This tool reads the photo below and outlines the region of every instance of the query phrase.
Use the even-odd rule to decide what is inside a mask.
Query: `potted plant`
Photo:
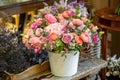
[[[115,14],[119,16],[120,16],[120,5],[117,5],[119,6],[115,8]]]
[[[107,72],[106,75],[108,80],[116,80],[120,79],[120,58],[117,59],[115,54],[113,57],[109,57],[108,60]]]
[[[94,25],[90,19],[88,19],[86,15],[81,11],[84,7],[84,3],[78,3],[77,0],[68,4],[67,5],[67,0],[60,0],[60,3],[55,2],[53,6],[48,6],[45,2],[45,8],[39,10],[37,15],[36,15],[34,20],[29,23],[30,28],[29,28],[27,33],[25,34],[20,34],[25,37],[23,41],[25,45],[28,49],[34,49],[35,52],[39,54],[41,54],[41,50],[47,50],[49,55],[49,59],[52,73],[57,76],[70,76],[74,75],[77,71],[78,62],[80,50],[83,49],[96,45],[99,40],[100,35],[98,31],[98,27]]]

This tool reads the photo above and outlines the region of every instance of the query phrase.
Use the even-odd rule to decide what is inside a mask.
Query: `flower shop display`
[[[88,47],[93,46],[97,44],[101,35],[101,31],[99,35],[98,28],[98,27],[93,24],[91,20],[87,18],[87,14],[83,13],[80,8],[84,8],[84,3],[82,2],[77,2],[77,0],[75,0],[72,2],[68,4],[67,1],[68,0],[60,0],[60,2],[59,3],[55,2],[53,6],[49,6],[45,3],[44,2],[45,6],[43,9],[38,10],[38,14],[35,16],[34,20],[29,23],[30,28],[28,30],[26,34],[21,34],[21,36],[24,36],[23,42],[28,49],[35,49],[33,50],[37,53],[35,54],[41,54],[42,49],[43,50],[47,50],[49,55],[49,59],[52,73],[57,76],[70,76],[74,75],[77,71],[78,62],[79,56],[81,49],[90,48]],[[58,56],[59,54],[59,58]]]
[[[118,78],[116,80],[120,79],[120,58],[117,59],[116,57],[118,56],[114,55],[113,57],[109,57],[108,59],[108,63],[106,76],[109,78],[111,77],[111,79],[109,80],[111,80],[116,77]]]

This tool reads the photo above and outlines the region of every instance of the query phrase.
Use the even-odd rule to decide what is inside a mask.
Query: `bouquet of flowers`
[[[101,31],[99,35],[98,28],[98,27],[93,24],[91,20],[87,18],[87,12],[85,16],[85,13],[81,12],[81,8],[84,7],[84,3],[82,2],[78,3],[77,0],[73,0],[75,1],[68,4],[67,5],[67,0],[60,0],[60,3],[54,2],[54,5],[50,6],[49,6],[45,3],[44,2],[45,6],[43,9],[38,10],[38,14],[35,16],[34,20],[29,23],[30,28],[28,30],[26,34],[22,34],[20,35],[24,36],[24,42],[27,48],[31,49],[32,47],[36,53],[39,52],[39,53],[43,50],[45,49],[49,51],[56,52],[64,52],[81,50],[81,48],[87,48],[91,46],[94,46],[98,41],[102,32]]]

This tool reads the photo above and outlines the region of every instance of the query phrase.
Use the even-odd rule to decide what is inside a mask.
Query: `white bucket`
[[[77,54],[75,54],[75,51],[70,51],[72,52],[67,53],[67,57],[65,58],[66,57],[62,56],[62,54],[58,53],[48,52],[50,64],[51,69],[51,73],[56,76],[70,76],[74,75],[77,71],[78,66],[79,54],[81,52],[77,51],[76,50]]]

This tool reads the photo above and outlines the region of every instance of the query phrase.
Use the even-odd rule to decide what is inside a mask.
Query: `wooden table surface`
[[[24,80],[79,80],[83,78],[93,74],[99,71],[103,68],[107,66],[107,61],[105,61],[101,59],[89,59],[81,62],[79,62],[78,70],[77,72],[74,76],[66,77],[58,77],[51,74],[50,71],[46,71],[42,73],[32,77],[30,77],[27,79]]]

